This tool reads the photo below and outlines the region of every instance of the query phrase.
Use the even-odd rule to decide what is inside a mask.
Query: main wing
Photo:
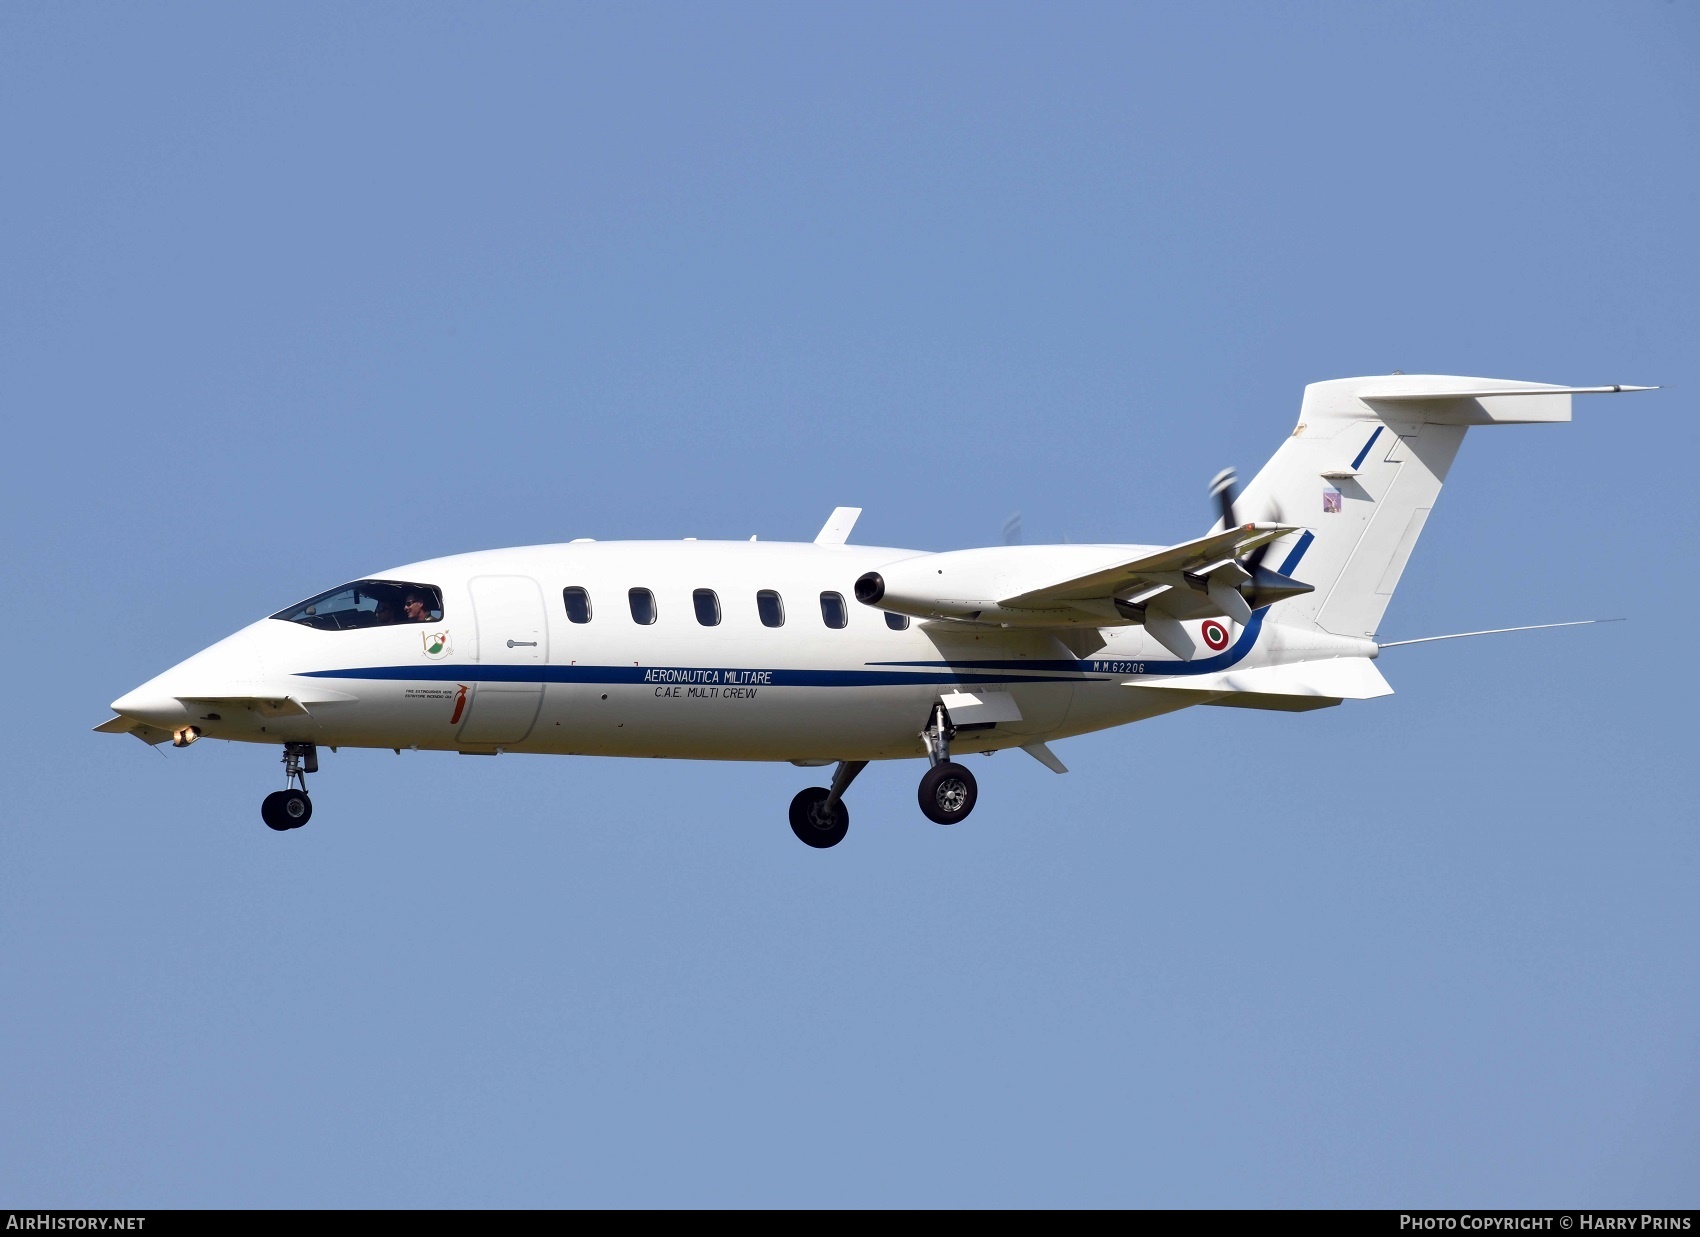
[[[1310,590],[1309,586],[1260,565],[1260,549],[1302,529],[1276,522],[1240,525],[1171,547],[1012,546],[914,556],[866,574],[856,582],[855,594],[862,603],[928,620],[1024,627],[1097,627],[1139,624],[1176,657],[1190,659],[1195,646],[1182,621],[1223,616],[1246,625],[1255,609]]]
[[[1000,600],[999,605],[1015,608],[1047,609],[1078,600],[1109,599],[1137,592],[1156,583],[1170,583],[1162,577],[1194,575],[1208,576],[1210,569],[1241,559],[1253,550],[1300,530],[1296,527],[1269,523],[1248,524],[1127,560],[1119,561],[1085,574],[1058,580]]]

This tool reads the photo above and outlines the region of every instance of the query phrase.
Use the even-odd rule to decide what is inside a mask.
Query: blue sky
[[[0,1198],[13,1205],[1696,1205],[1700,1198],[1700,846],[1695,826],[1693,578],[1700,15],[1690,2],[1605,5],[7,6],[0,10],[0,375],[8,448],[0,505],[13,730],[0,758]],[[1386,638],[1581,617],[1626,615],[1628,624],[1390,651],[1391,698],[1298,717],[1211,708],[1059,744],[1065,778],[1015,753],[981,762],[974,819],[942,831],[914,809],[919,762],[872,768],[854,788],[850,840],[818,854],[789,836],[785,804],[818,774],[782,767],[348,752],[326,757],[308,829],[274,836],[256,814],[280,776],[271,750],[213,743],[164,754],[90,731],[112,698],[239,625],[342,580],[439,553],[587,536],[809,538],[834,504],[865,506],[857,540],[938,549],[992,543],[1018,508],[1029,540],[1178,541],[1208,526],[1207,479],[1226,464],[1250,474],[1289,431],[1305,382],[1398,369],[1572,383],[1664,383],[1660,393],[1579,402],[1573,426],[1472,434],[1386,619]]]

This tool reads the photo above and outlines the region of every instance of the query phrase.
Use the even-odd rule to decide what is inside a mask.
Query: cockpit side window
[[[275,619],[292,622],[323,630],[342,630],[440,621],[444,614],[441,593],[437,587],[400,581],[360,580],[323,593],[271,616]]]

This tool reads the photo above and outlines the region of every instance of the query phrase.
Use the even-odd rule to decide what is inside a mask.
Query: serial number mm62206
[[[1096,660],[1092,662],[1093,672],[1115,674],[1132,674],[1136,675],[1145,673],[1145,666],[1143,662],[1127,661]]]

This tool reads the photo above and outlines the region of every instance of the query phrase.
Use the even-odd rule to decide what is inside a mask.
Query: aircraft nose
[[[112,702],[111,708],[119,714],[165,728],[175,728],[195,721],[189,701],[249,694],[251,682],[260,677],[261,661],[258,650],[246,633],[238,632],[148,681]]]
[[[114,700],[110,706],[114,712],[141,721],[168,728],[184,724],[189,721],[188,711],[183,702],[168,692],[161,681],[165,676],[161,676]]]

